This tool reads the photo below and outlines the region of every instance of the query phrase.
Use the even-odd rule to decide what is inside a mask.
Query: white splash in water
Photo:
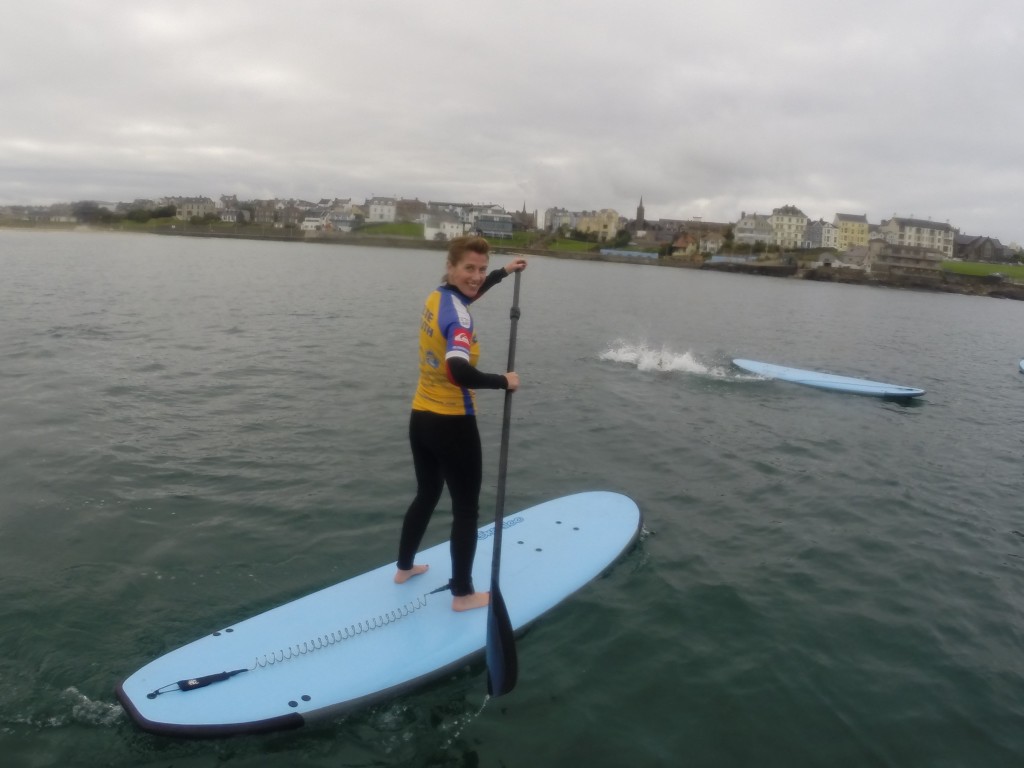
[[[492,697],[488,694],[486,694],[480,707],[475,713],[469,712],[457,719],[454,723],[442,725],[442,729],[450,732],[448,739],[444,744],[444,748],[450,748],[468,726],[481,715]]]
[[[635,365],[640,371],[655,371],[680,372],[719,378],[731,378],[729,371],[721,366],[709,365],[702,362],[690,351],[679,353],[665,346],[658,348],[651,347],[644,343],[632,343],[618,340],[613,346],[601,353],[601,360]]]
[[[124,713],[120,705],[113,702],[92,700],[74,687],[69,687],[63,691],[62,698],[71,708],[71,718],[74,722],[97,726],[110,726],[115,724],[124,717]]]

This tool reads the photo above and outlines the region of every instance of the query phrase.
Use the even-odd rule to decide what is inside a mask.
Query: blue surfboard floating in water
[[[761,376],[804,385],[821,389],[869,396],[906,398],[922,396],[926,390],[851,377],[841,376],[813,371],[787,367],[745,359],[734,359],[733,363],[741,369]]]
[[[117,686],[116,694],[127,713],[143,729],[156,733],[190,737],[219,736],[293,728],[397,695],[484,656],[488,610],[451,611],[449,545],[446,541],[418,554],[417,562],[430,564],[431,570],[400,585],[393,583],[394,562],[235,624],[231,624],[148,663]],[[638,506],[625,495],[607,492],[586,492],[552,500],[504,518],[501,556],[502,591],[514,631],[519,631],[608,569],[635,541],[642,527]],[[480,529],[473,576],[477,585],[489,583],[494,523]]]

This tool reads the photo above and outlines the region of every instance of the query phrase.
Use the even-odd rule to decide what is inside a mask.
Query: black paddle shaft
[[[511,404],[513,392],[507,389],[505,393],[499,459],[499,467],[496,498],[494,549],[492,560],[492,585],[497,585],[500,568],[500,562],[507,467],[511,418]],[[520,271],[516,271],[515,277],[512,306],[510,310],[510,334],[507,371],[514,371],[516,346],[517,326],[521,313],[519,307]]]
[[[507,389],[505,394],[497,489],[489,607],[488,608],[486,654],[488,677],[488,694],[497,697],[510,692],[516,684],[518,673],[518,662],[512,625],[499,585],[500,562],[502,543],[503,519],[511,413],[511,391]],[[514,368],[517,324],[520,314],[518,304],[520,281],[520,271],[516,271],[513,301],[510,313],[511,322],[508,363],[507,369],[510,373]]]

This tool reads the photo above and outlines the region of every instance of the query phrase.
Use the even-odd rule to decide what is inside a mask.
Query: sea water
[[[608,489],[632,496],[645,516],[645,535],[616,567],[547,615],[519,640],[520,677],[513,693],[487,703],[483,665],[472,665],[395,699],[300,731],[204,742],[181,741],[144,734],[119,710],[113,686],[150,659],[222,626],[395,559],[399,523],[415,487],[405,431],[416,373],[416,334],[423,301],[443,270],[441,252],[92,233],[0,232],[0,750],[6,765],[145,766],[563,766],[1004,766],[1024,765],[1024,521],[1021,514],[1024,405],[1024,303],[622,264],[532,258],[523,279],[516,362],[524,384],[514,398],[506,510],[583,490]],[[736,356],[925,388],[928,394],[910,403],[822,392],[741,373],[730,364]],[[506,359],[511,285],[503,284],[474,306],[486,371],[499,371]],[[479,392],[485,464],[482,522],[493,512],[502,397]],[[449,507],[445,496],[426,537],[432,543],[447,538]]]

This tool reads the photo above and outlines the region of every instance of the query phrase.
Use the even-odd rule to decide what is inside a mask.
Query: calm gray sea
[[[217,628],[394,559],[399,522],[414,488],[406,435],[421,304],[442,273],[441,252],[85,233],[0,232],[0,753],[9,766],[731,766],[970,766],[1024,766],[1024,375],[1024,302],[533,257],[523,278],[517,359],[524,386],[514,399],[507,511],[576,491],[606,489],[628,494],[641,506],[647,528],[638,546],[611,571],[537,623],[519,642],[520,682],[513,694],[483,706],[486,682],[481,664],[388,703],[296,732],[195,743],[145,735],[119,710],[113,687],[145,661]],[[921,387],[928,395],[910,404],[827,393],[744,375],[729,364],[737,356]],[[485,370],[499,370],[506,356],[510,281],[476,305]],[[502,398],[480,393],[486,471],[482,517],[492,515]],[[446,496],[427,539],[447,539]]]

